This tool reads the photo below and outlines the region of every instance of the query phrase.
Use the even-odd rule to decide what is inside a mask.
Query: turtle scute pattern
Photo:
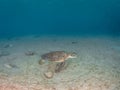
[[[45,60],[53,61],[58,62],[62,62],[68,58],[68,54],[64,51],[52,51],[54,52],[50,52],[42,55],[41,58]]]

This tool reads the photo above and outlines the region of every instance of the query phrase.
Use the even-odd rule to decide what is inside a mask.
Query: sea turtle
[[[41,60],[39,62],[40,65],[44,63],[45,61],[46,60],[54,62],[64,62],[64,61],[69,59],[70,58],[76,58],[76,53],[70,53],[63,51],[51,51],[53,52],[46,53],[42,55],[41,56]]]
[[[76,58],[77,54],[76,56],[76,53],[70,53],[63,51],[54,51],[41,55],[41,61],[40,59],[39,64],[42,65],[46,60],[50,62],[48,65],[48,69],[47,72],[44,73],[45,77],[50,78],[52,78],[55,71],[55,73],[57,73],[64,69],[66,65],[65,60],[68,60],[70,58]]]

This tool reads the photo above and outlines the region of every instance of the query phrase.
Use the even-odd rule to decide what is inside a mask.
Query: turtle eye
[[[74,51],[71,55],[72,56],[76,56],[77,55]]]

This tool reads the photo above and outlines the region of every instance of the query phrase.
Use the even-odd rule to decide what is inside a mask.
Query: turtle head
[[[74,52],[72,53],[68,53],[68,58],[77,58],[77,54]]]

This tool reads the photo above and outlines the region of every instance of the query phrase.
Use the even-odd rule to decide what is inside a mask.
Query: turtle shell
[[[42,59],[51,61],[62,62],[68,58],[68,56],[66,52],[64,51],[52,51],[54,52],[50,52],[42,55],[41,56]]]

